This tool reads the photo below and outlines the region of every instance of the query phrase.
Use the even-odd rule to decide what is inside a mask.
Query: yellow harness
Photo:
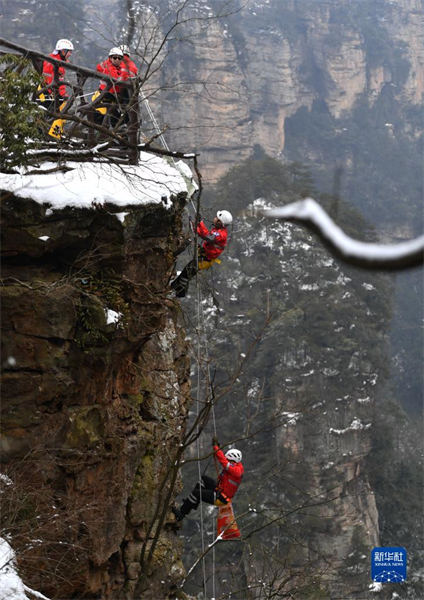
[[[57,139],[61,139],[64,129],[65,120],[60,118],[54,120],[48,132],[48,135]],[[46,101],[46,97],[44,93],[39,93],[39,99],[42,103]],[[59,108],[60,113],[66,105],[66,100],[62,102]],[[43,88],[39,84],[37,91]]]
[[[207,260],[202,260],[198,262],[198,269],[201,270],[209,269],[214,263],[220,264],[221,262],[222,261],[218,258],[213,258],[215,259]]]
[[[107,112],[107,108],[105,107],[102,107],[94,109],[103,115],[105,115]],[[93,95],[91,99],[92,103],[93,102],[99,97],[101,92],[98,89]]]

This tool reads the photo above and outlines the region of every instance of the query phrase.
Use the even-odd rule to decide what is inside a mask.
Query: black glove
[[[213,436],[212,441],[212,445],[215,446],[219,446],[219,444],[218,440],[216,436]]]

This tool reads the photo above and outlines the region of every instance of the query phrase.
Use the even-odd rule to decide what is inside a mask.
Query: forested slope
[[[347,267],[331,257],[309,233],[297,226],[247,217],[236,219],[228,251],[221,264],[198,278],[203,297],[203,310],[208,326],[208,342],[218,400],[216,412],[220,439],[243,450],[246,471],[245,480],[235,504],[246,544],[232,555],[234,548],[218,548],[219,561],[238,563],[239,585],[256,587],[260,579],[268,592],[291,593],[300,598],[334,597],[341,593],[351,598],[368,598],[370,549],[380,543],[404,543],[418,562],[420,509],[421,463],[408,439],[414,435],[388,384],[388,334],[394,290],[389,276]],[[284,166],[266,156],[240,165],[223,178],[204,204],[207,215],[224,206],[240,216],[249,206],[280,206],[303,194],[314,193],[308,171],[298,165]],[[373,230],[360,215],[339,199],[322,196],[321,202],[350,236],[373,240]],[[191,537],[190,550],[195,555],[200,535],[192,523],[182,530]],[[188,487],[196,475],[188,466],[183,474]],[[196,308],[190,304],[188,321],[196,328]],[[227,581],[219,591],[239,589],[234,581]],[[222,399],[218,391],[230,383],[230,390]],[[400,486],[409,492],[401,496],[395,492]],[[381,469],[381,463],[392,464],[390,470]],[[207,451],[210,442],[206,432],[204,442]],[[197,297],[193,282],[191,302]]]

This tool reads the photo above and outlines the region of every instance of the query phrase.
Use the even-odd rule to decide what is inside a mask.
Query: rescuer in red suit
[[[122,50],[123,54],[123,59],[127,69],[130,78],[132,77],[136,77],[138,74],[138,69],[136,65],[132,60],[130,57],[130,50],[128,46],[126,45],[121,45],[120,48]]]
[[[201,501],[217,506],[221,506],[226,504],[233,498],[237,491],[242,480],[244,469],[242,462],[242,453],[236,449],[231,449],[224,453],[219,446],[218,440],[214,437],[212,441],[215,456],[222,466],[222,470],[217,481],[210,477],[203,475],[200,483],[198,482],[188,496],[183,501],[181,508],[172,507],[172,509],[177,521],[181,521],[191,510],[196,509]]]
[[[114,47],[110,49],[108,58],[101,63],[97,64],[96,69],[99,72],[121,81],[126,81],[129,77],[128,71],[124,60],[124,56],[120,47]],[[111,86],[103,97],[102,104],[110,104],[108,111],[110,114],[110,123],[113,128],[116,125],[121,115],[123,108],[126,103],[125,88],[118,83]],[[103,120],[103,115],[99,109],[95,114],[95,122],[101,124]],[[99,88],[101,93],[107,86],[106,81],[101,81]]]
[[[69,62],[74,47],[71,41],[67,39],[61,39],[56,42],[55,50],[49,54],[51,58],[65,62]],[[49,85],[53,83],[54,79],[54,64],[46,60],[43,63],[42,73],[44,78],[45,85]],[[67,94],[65,85],[59,85],[57,92],[62,100],[66,99]],[[63,82],[65,75],[65,68],[62,66],[58,66],[58,80]],[[52,96],[45,101],[51,104],[53,100],[53,91],[50,87],[47,92]]]
[[[170,285],[174,290],[177,297],[185,297],[190,280],[196,275],[198,269],[207,269],[212,265],[224,250],[227,243],[228,233],[227,226],[232,223],[232,216],[230,212],[226,210],[221,210],[217,212],[210,230],[206,226],[202,220],[198,225],[196,231],[199,236],[205,241],[199,247],[197,265],[194,259],[188,263],[177,277]]]

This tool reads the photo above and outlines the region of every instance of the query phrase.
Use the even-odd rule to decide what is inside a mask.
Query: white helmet
[[[64,50],[68,50],[73,51],[74,47],[72,43],[69,39],[59,39],[56,44],[55,50],[57,51]]]
[[[237,463],[241,462],[242,458],[242,452],[236,449],[230,449],[225,453],[225,457],[229,460]]]
[[[232,216],[230,212],[226,210],[221,210],[216,213],[216,217],[221,221],[223,225],[227,225],[231,224],[233,220]]]
[[[123,54],[126,55],[130,56],[130,50],[128,46],[129,45],[121,45],[120,48]]]
[[[123,57],[123,53],[121,48],[119,47],[112,47],[109,52],[109,56],[115,55]]]

